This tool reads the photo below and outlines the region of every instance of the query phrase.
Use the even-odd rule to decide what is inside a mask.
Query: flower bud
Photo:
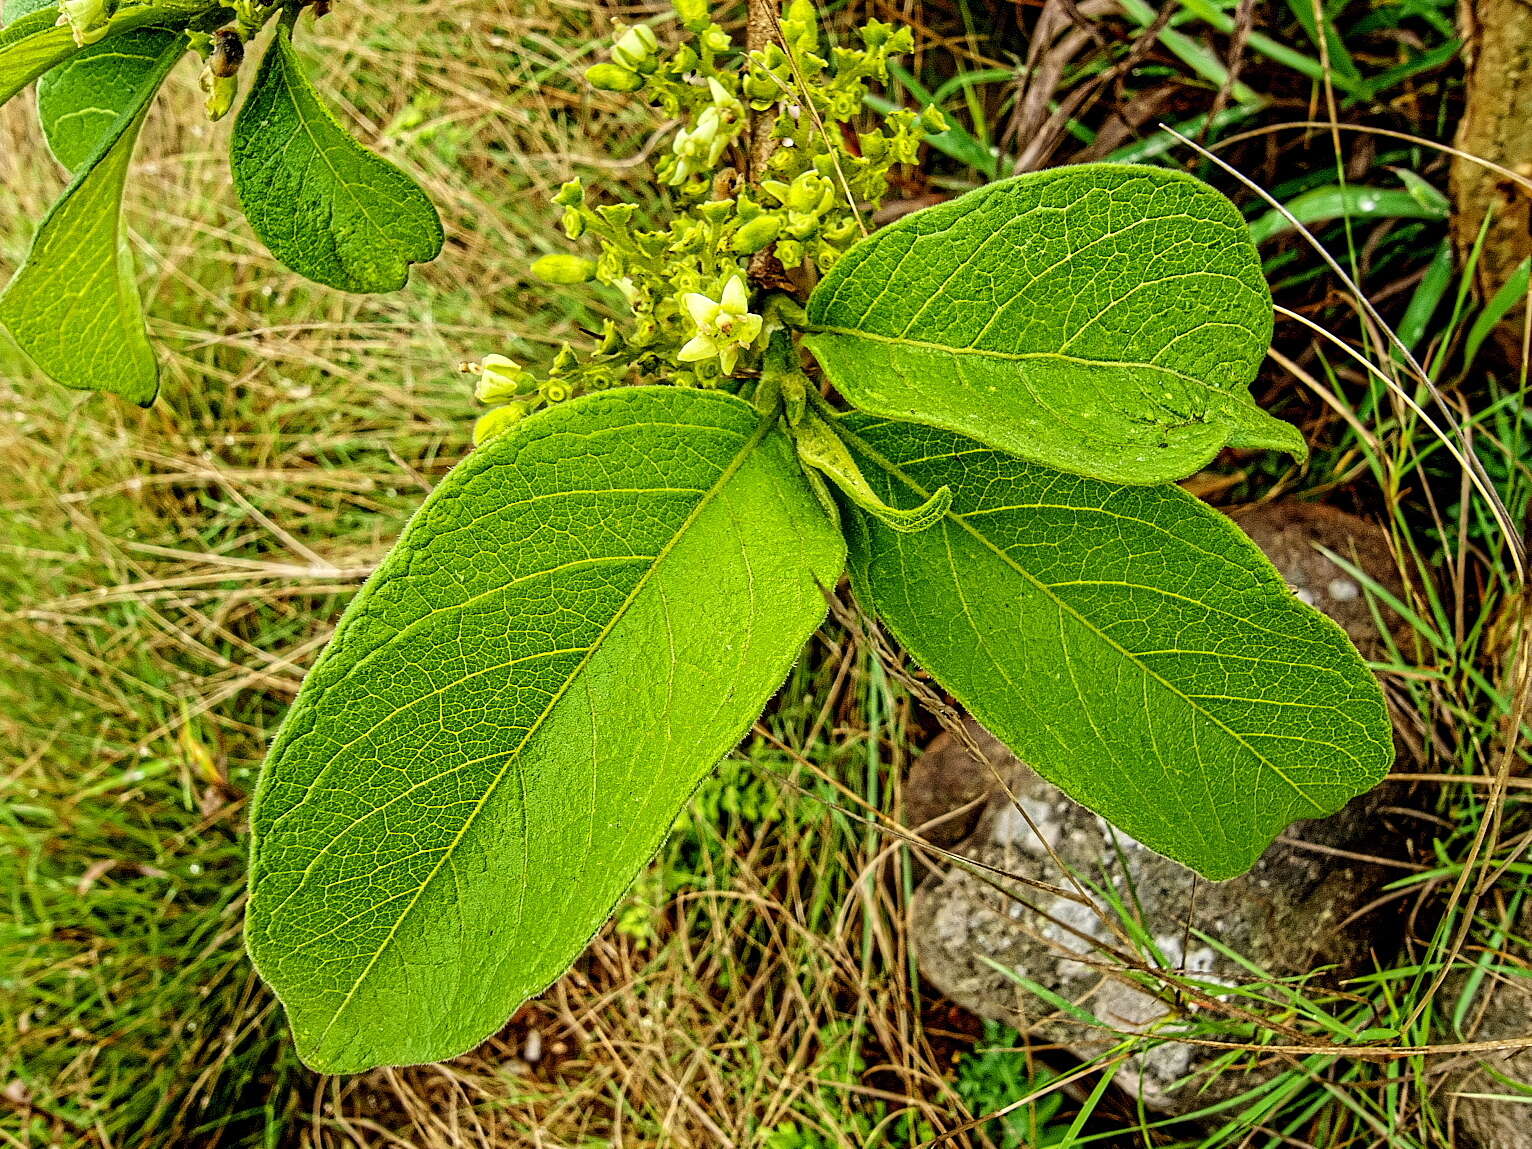
[[[823,231],[823,238],[834,245],[846,245],[856,239],[860,230],[856,218],[852,217],[844,219]]]
[[[494,437],[508,430],[527,416],[529,409],[527,404],[520,402],[514,402],[492,409],[480,417],[474,425],[472,436],[474,445],[479,446]]]
[[[640,24],[627,29],[618,37],[611,50],[612,61],[618,65],[636,72],[646,72],[654,70],[655,58],[659,45],[653,30],[648,25]]]
[[[743,90],[745,97],[754,102],[773,102],[783,94],[783,88],[767,74],[751,70],[744,79]]]
[[[803,173],[794,179],[783,202],[791,211],[817,215],[828,209],[833,203],[834,187],[833,182],[814,171]]]
[[[487,404],[501,403],[535,389],[536,383],[535,377],[514,361],[503,355],[493,354],[484,357],[478,364],[469,365],[467,369],[479,375],[475,388],[476,401]]]
[[[67,25],[71,30],[76,44],[83,47],[98,42],[106,35],[111,15],[108,0],[61,0],[57,25]]]
[[[603,62],[592,65],[586,71],[585,76],[588,83],[597,90],[626,93],[636,91],[643,87],[644,79],[634,71],[615,63]]]
[[[867,48],[875,50],[882,48],[889,40],[894,30],[891,24],[872,19],[860,31],[861,39]]]
[[[236,76],[219,76],[211,66],[206,66],[199,76],[199,84],[205,96],[204,108],[208,119],[215,122],[222,119],[231,110],[238,92],[238,80]]]
[[[733,48],[733,40],[723,28],[715,24],[706,29],[700,36],[700,42],[705,49],[716,54],[726,53]]]
[[[549,403],[560,403],[569,399],[573,393],[569,383],[555,379],[548,379],[539,387],[539,394]]]
[[[597,349],[599,354],[611,354],[618,350],[622,343],[622,336],[621,329],[613,319],[605,319],[603,323],[600,338]]]
[[[800,53],[818,51],[818,16],[812,0],[789,0],[781,20],[782,35],[785,42]]]
[[[578,239],[584,234],[587,224],[585,217],[578,211],[572,208],[565,211],[561,219],[561,223],[566,236],[572,240]]]
[[[754,254],[764,249],[777,239],[782,227],[782,221],[779,215],[773,213],[759,216],[742,225],[731,240],[732,251],[743,254]]]
[[[614,229],[625,231],[631,229],[638,209],[636,205],[627,203],[619,203],[599,206],[596,211],[601,220]]]
[[[548,283],[560,285],[575,285],[588,282],[593,276],[597,267],[592,260],[571,254],[551,254],[538,258],[531,266],[531,272],[534,277]]]
[[[673,0],[673,6],[682,25],[690,31],[699,33],[710,21],[708,0]]]

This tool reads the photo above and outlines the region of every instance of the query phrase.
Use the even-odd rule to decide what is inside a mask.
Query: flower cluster
[[[607,58],[588,69],[586,78],[598,90],[635,95],[677,124],[654,171],[659,181],[674,190],[675,213],[655,228],[640,226],[635,204],[605,202],[575,179],[554,196],[567,238],[595,246],[594,259],[572,253],[542,257],[531,269],[538,279],[562,286],[594,281],[614,289],[628,314],[606,322],[597,344],[582,355],[565,345],[541,384],[518,367],[516,390],[484,385],[504,365],[493,356],[480,363],[480,397],[505,406],[481,420],[481,436],[505,427],[548,396],[547,383],[570,395],[638,381],[712,387],[757,371],[772,321],[751,298],[750,274],[768,267],[777,286],[809,286],[864,234],[863,214],[881,204],[893,166],[914,163],[925,132],[942,130],[939,113],[898,110],[880,118],[864,112],[871,86],[886,82],[889,56],[911,49],[911,33],[874,20],[859,31],[859,47],[824,46],[812,0],[790,0],[781,20],[782,42],[748,53],[709,14],[707,0],[673,0],[686,38],[667,49],[649,26],[618,27]],[[748,173],[751,125],[765,118],[773,143],[763,171]]]

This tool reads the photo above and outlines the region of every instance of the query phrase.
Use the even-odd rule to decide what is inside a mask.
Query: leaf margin
[[[1215,881],[1229,880],[1247,871],[1283,830],[1295,820],[1329,816],[1385,779],[1395,756],[1392,725],[1380,685],[1344,630],[1334,620],[1295,597],[1275,565],[1232,519],[1175,486],[1137,487],[1053,472],[1072,481],[1118,487],[1120,491],[1181,499],[1224,537],[1235,542],[1250,571],[1280,600],[1303,612],[1308,624],[1326,635],[1368,696],[1365,702],[1371,710],[1370,774],[1341,798],[1328,805],[1314,803],[1314,813],[1296,815],[1273,826],[1264,841],[1243,846],[1233,864],[1203,866],[1168,851],[1141,836],[1056,779],[1050,770],[1027,758],[1019,748],[1015,752],[1044,779],[1150,849]],[[875,519],[846,500],[849,573],[855,595],[885,624],[912,658],[991,732],[1009,744],[1003,730],[1012,723],[1002,718],[988,701],[978,701],[965,689],[958,689],[921,653],[922,641],[888,615],[865,572],[862,532],[880,529]],[[840,422],[859,460],[880,459],[883,474],[898,474],[898,482],[918,498],[927,488],[913,481],[856,432],[859,425],[904,426],[972,444],[974,451],[1006,458],[1006,453],[949,431],[858,413],[847,413]],[[980,533],[964,521],[960,511],[951,510],[944,516],[978,537]],[[888,538],[909,546],[918,546],[922,538],[889,532]],[[963,498],[963,485],[948,476],[956,504]],[[1012,458],[1011,464],[1045,472],[1051,469]],[[1024,577],[1042,587],[1040,579],[1017,568]],[[1055,598],[1061,608],[1068,605]]]

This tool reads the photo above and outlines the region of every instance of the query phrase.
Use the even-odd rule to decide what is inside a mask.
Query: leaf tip
[[[1227,442],[1228,447],[1247,449],[1265,449],[1281,451],[1290,455],[1300,465],[1307,462],[1309,455],[1309,447],[1300,429],[1253,406],[1251,410],[1258,415],[1257,419],[1234,428]]]

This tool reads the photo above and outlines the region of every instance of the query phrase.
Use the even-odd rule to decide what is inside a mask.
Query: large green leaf
[[[950,485],[953,504],[944,522],[921,534],[901,534],[848,506],[854,584],[917,661],[1041,775],[1146,845],[1217,880],[1243,873],[1290,821],[1326,815],[1382,779],[1392,759],[1391,729],[1379,687],[1339,627],[1295,597],[1265,557],[1230,521],[1178,488],[1112,485],[1031,465],[945,431],[854,416],[844,421],[863,472],[885,500],[904,504]]]
[[[434,260],[445,240],[439,218],[427,195],[404,172],[356,143],[322,103],[307,77],[284,24],[267,52],[254,87],[236,119],[232,143],[232,172],[243,207],[254,230],[283,263],[314,281],[350,292],[385,292],[405,286],[411,263]]]
[[[161,82],[166,52],[184,53],[188,44],[183,32],[170,28],[143,28],[91,45],[42,77],[38,85],[38,109],[43,130],[56,159],[70,171],[77,171],[116,130],[124,111],[139,104],[146,90],[152,92]]]
[[[155,69],[137,85],[134,99],[123,106],[114,125],[103,133],[96,150],[80,164],[74,179],[40,225],[26,260],[0,295],[0,324],[38,367],[56,381],[72,388],[113,392],[142,405],[151,404],[158,390],[158,364],[148,338],[132,257],[124,233],[121,198],[138,135],[155,92],[182,52],[178,44],[163,50]]]
[[[602,392],[550,410],[489,441],[444,480],[346,613],[275,740],[255,797],[248,944],[257,966],[285,1003],[302,1058],[330,1073],[441,1059],[473,1046],[568,967],[659,843],[688,794],[755,719],[827,609],[823,590],[840,576],[844,545],[805,481],[786,438],[748,405],[723,393],[648,387]]]
[[[1257,253],[1237,209],[1206,184],[1176,172],[1130,165],[1083,165],[1027,175],[981,188],[954,201],[912,214],[857,245],[820,283],[809,300],[809,346],[836,387],[863,412],[951,429],[1030,461],[1115,482],[1146,484],[1174,481],[1204,467],[1223,446],[1280,448],[1301,457],[1307,452],[1299,432],[1259,410],[1247,391],[1267,350],[1274,314]]]
[[[57,24],[58,12],[56,3],[28,11],[30,5],[23,3],[14,8],[7,6],[8,21],[0,33],[0,103],[4,103],[37,77],[83,50],[75,42],[71,28]],[[107,36],[111,37],[143,27],[186,19],[186,11],[176,6],[143,5],[123,9],[112,18]]]

